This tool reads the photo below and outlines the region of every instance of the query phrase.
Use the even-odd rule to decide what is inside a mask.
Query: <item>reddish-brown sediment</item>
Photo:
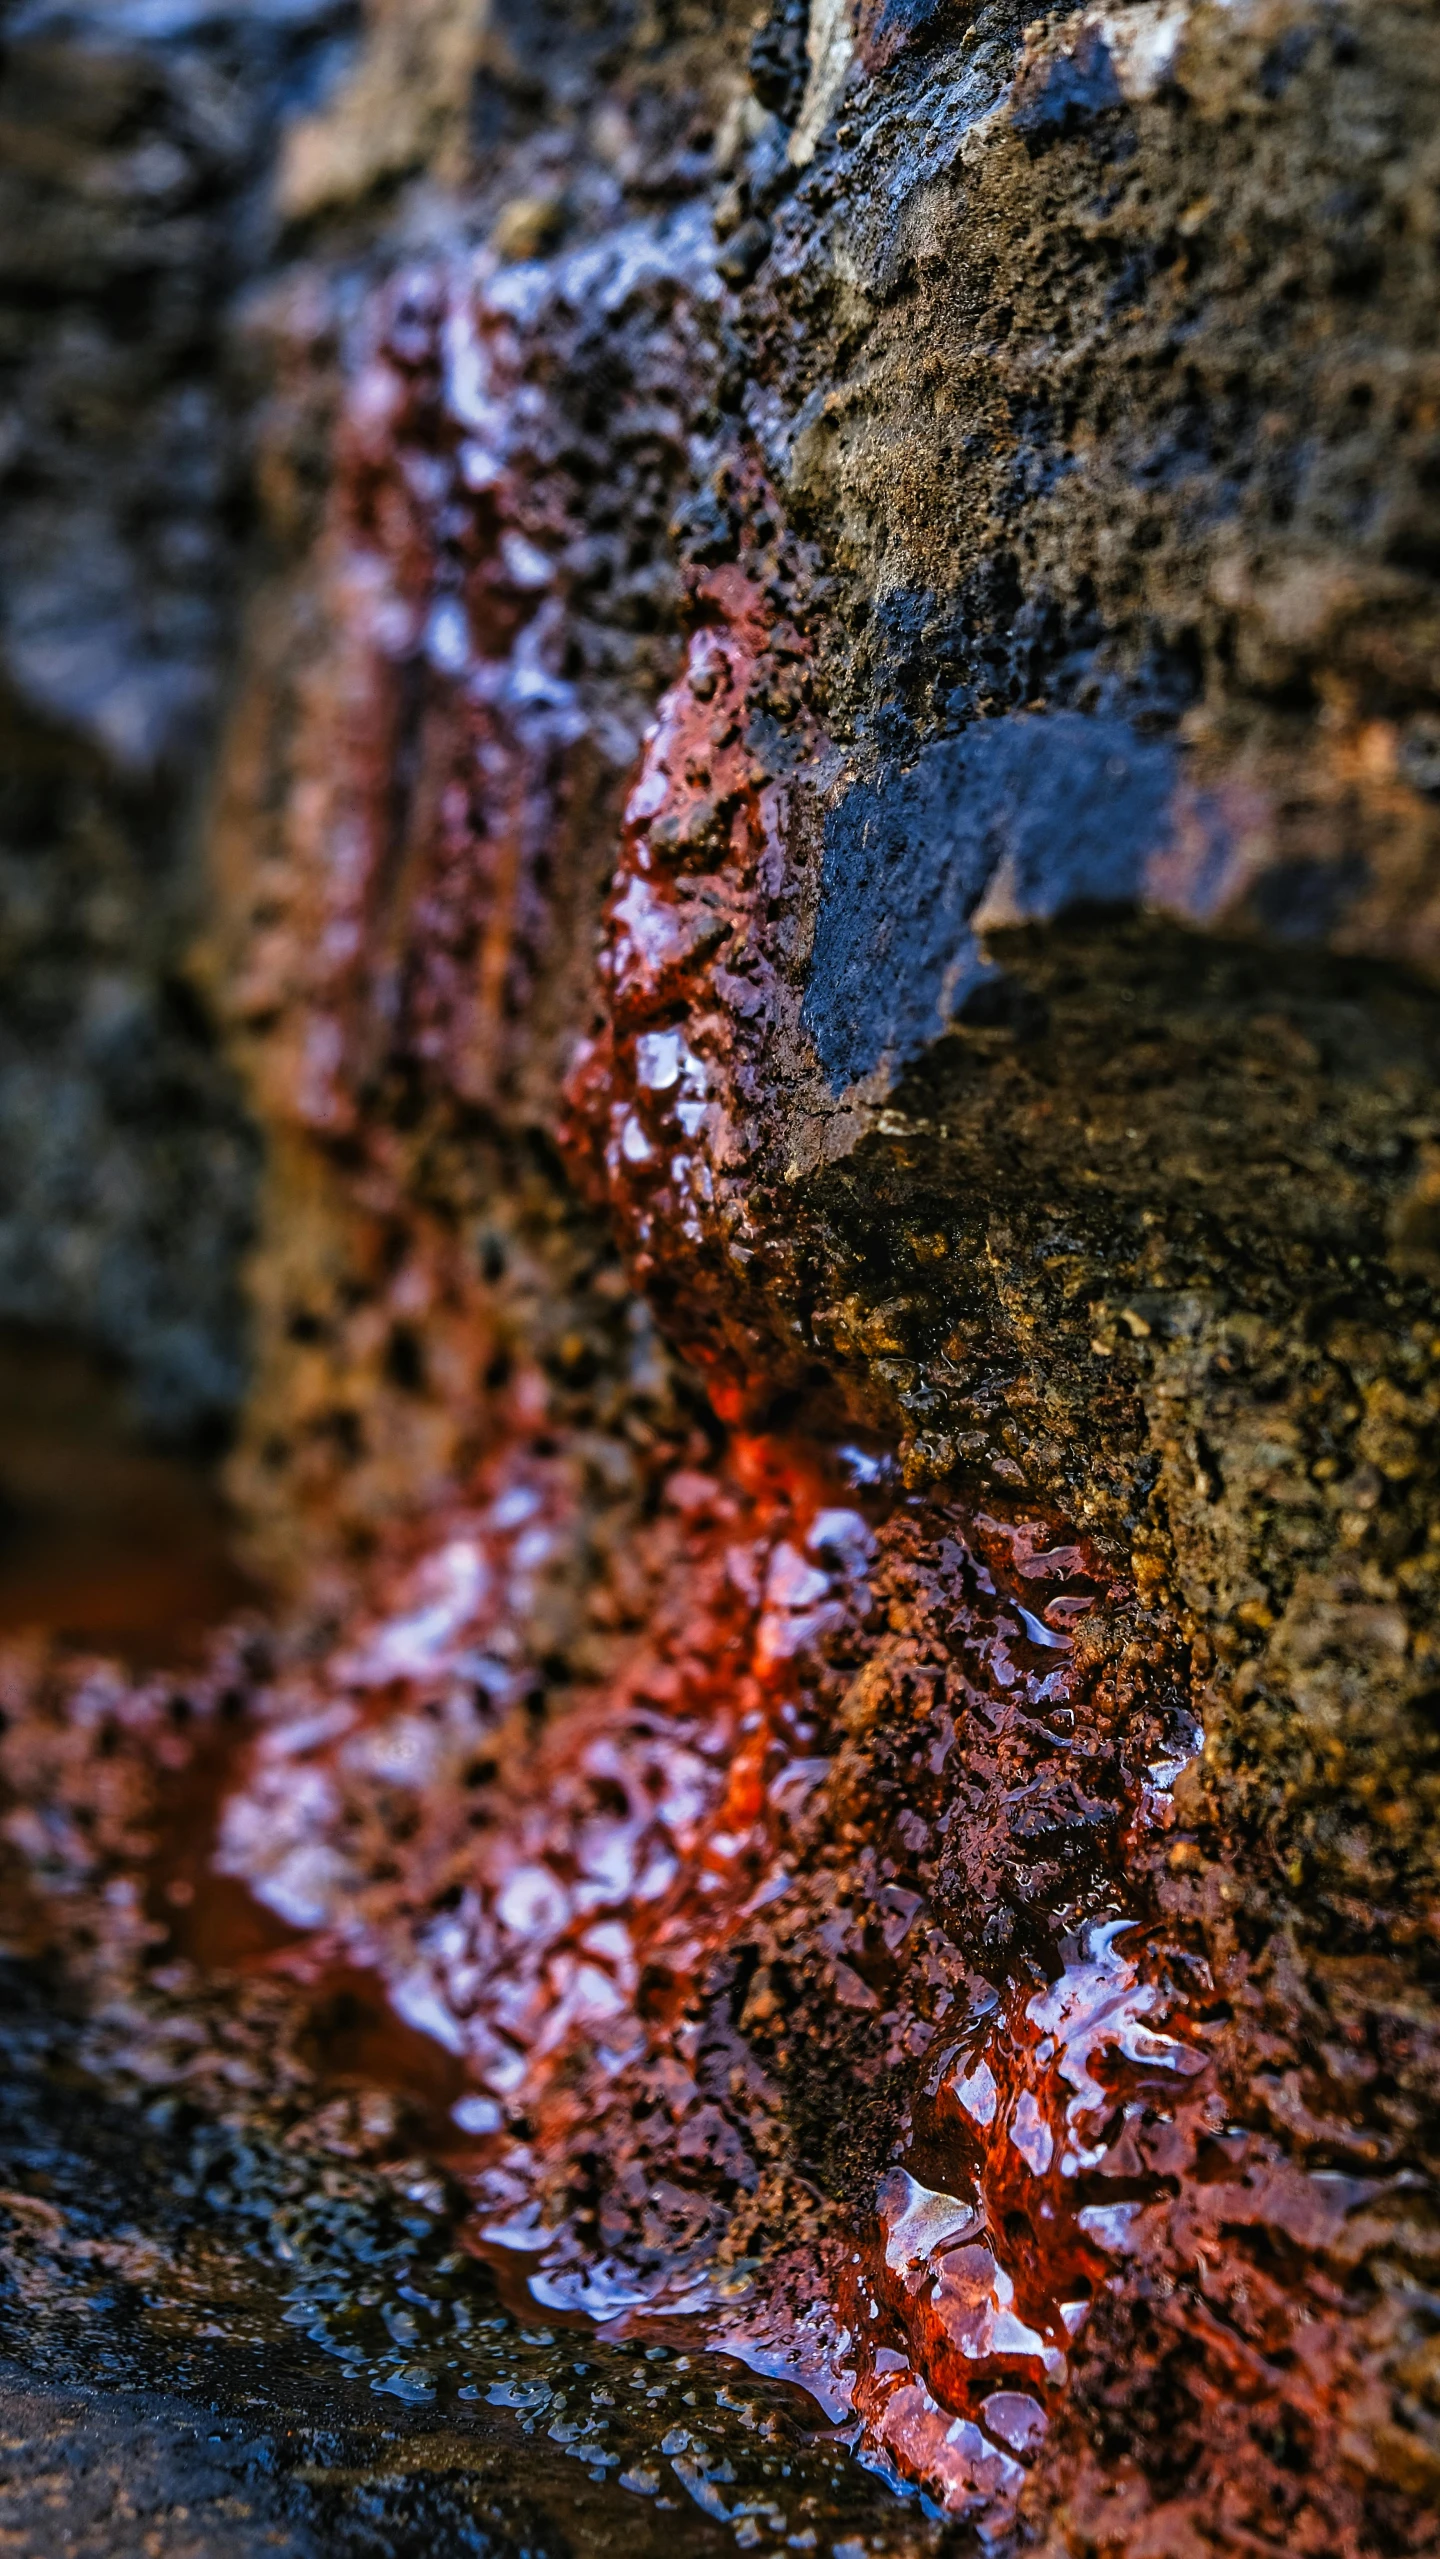
[[[292,1578],[468,1487],[480,1460],[519,1433],[591,1420],[597,1328],[623,1331],[628,1310],[587,1287],[599,1240],[553,1175],[558,1083],[589,1001],[595,932],[628,772],[655,695],[674,665],[673,574],[665,528],[690,458],[686,413],[705,392],[715,277],[684,224],[638,225],[548,271],[500,269],[486,253],[411,266],[349,320],[306,278],[266,315],[277,381],[264,474],[282,531],[311,533],[299,563],[261,598],[256,662],[233,721],[217,827],[219,916],[210,954],[214,986],[271,1138],[267,1248],[256,1273],[261,1357],[234,1480],[269,1569]],[[345,378],[318,521],[305,520],[306,439],[325,432],[339,337]],[[589,370],[603,358],[610,389],[597,408]]]
[[[178,1917],[177,1943],[331,1983],[342,1973],[379,1977],[400,2017],[458,2061],[454,2141],[476,2190],[475,2245],[524,2258],[532,2298],[603,2321],[663,2316],[808,2380],[834,2406],[855,2404],[874,2443],[950,2505],[1013,2499],[1092,2289],[1113,2266],[1121,2213],[1049,2200],[1087,2133],[1086,2173],[1103,2180],[1106,2144],[1085,2111],[1111,2108],[1086,2064],[1161,2074],[1204,2066],[1148,2022],[1157,1999],[1124,1949],[1117,1883],[1133,1831],[1165,1818],[1163,1787],[1189,1729],[1136,1695],[1120,1716],[1076,1655],[1090,1613],[1126,1604],[1078,1547],[1034,1526],[906,1503],[878,1461],[739,1437],[720,1469],[673,1473],[649,1543],[655,1621],[620,1679],[537,1730],[506,1666],[555,1522],[541,1483],[515,1468],[486,1505],[446,1520],[444,1542],[385,1576],[384,1598],[322,1663],[251,1690],[254,1738],[231,1745],[211,1807],[208,1858],[162,1841],[157,1910]],[[869,2144],[842,2110],[817,2142],[853,2148],[848,2205],[825,2199],[784,2120],[792,2081],[817,2105],[832,2071],[852,2077]],[[215,1879],[240,1879],[283,1927],[271,1951],[237,1907],[215,1927]],[[909,1710],[878,1786],[866,1737],[895,1687]],[[1036,2227],[1018,2256],[1010,2233],[1018,2175]],[[1039,2048],[1050,2000],[1058,2060]],[[877,2186],[865,2150],[894,2155]]]
[[[38,1884],[108,1886],[114,1926],[147,1929],[136,1888],[146,1872],[157,1951],[281,1974],[330,2004],[348,1988],[384,1996],[431,2069],[432,2138],[472,2187],[468,2241],[544,2309],[711,2343],[807,2382],[877,2457],[995,2536],[1074,2448],[1067,2436],[1071,2375],[1099,2329],[1140,2317],[1126,2380],[1178,2376],[1177,2434],[1202,2477],[1181,2490],[1169,2529],[1208,2497],[1301,2482],[1327,2428],[1363,2422],[1363,2348],[1394,2322],[1346,2290],[1396,2192],[1376,2163],[1304,2167],[1232,2103],[1224,2046],[1226,1990],[1208,1971],[1172,1789],[1196,1739],[1175,1651],[1085,1548],[1053,1526],[905,1496],[883,1460],[740,1435],[717,1465],[674,1471],[644,1542],[652,1621],[616,1678],[543,1723],[513,1688],[513,1654],[559,1514],[541,1472],[520,1462],[382,1568],[340,1644],[277,1675],[233,1652],[177,1719],[174,1683],[64,1678],[42,1717],[13,1680],[4,1769],[15,1799],[58,1808],[48,1841],[9,1820]],[[424,2074],[376,2029],[351,2058],[419,2090]],[[1084,2493],[1112,2516],[1125,2476],[1082,2454]],[[1330,2497],[1322,2511],[1358,2552],[1366,2531]],[[247,1722],[228,1742],[214,1718],[226,1694]]]
[[[794,898],[786,861],[793,771],[817,763],[826,745],[806,707],[808,644],[792,617],[799,562],[754,457],[740,448],[715,470],[714,495],[731,516],[737,557],[690,572],[691,631],[682,672],[661,700],[626,802],[599,963],[603,1026],[578,1046],[566,1085],[569,1148],[582,1174],[593,1157],[599,1191],[618,1228],[631,1272],[706,1378],[715,1409],[733,1420],[793,1380],[798,1364],[782,1338],[788,1280],[782,1245],[753,1198],[765,1086],[760,1060],[783,1023],[788,990],[775,962],[789,938],[774,927]],[[757,715],[784,739],[780,754],[757,752]],[[772,1300],[768,1308],[749,1271],[759,1251]]]
[[[18,1328],[0,1331],[0,1638],[33,1633],[116,1650],[131,1664],[178,1660],[191,1648],[202,1651],[218,1620],[241,1605],[248,1593],[229,1553],[229,1524],[207,1468],[192,1459],[145,1445],[115,1377],[73,1346]]]

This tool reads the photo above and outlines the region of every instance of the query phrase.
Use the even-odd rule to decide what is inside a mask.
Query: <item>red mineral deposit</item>
[[[1087,2559],[1401,2559],[1435,2549],[1440,2450],[1435,2127],[1436,1111],[1434,42],[1404,2],[1077,9],[778,6],[763,19],[377,8],[298,104],[242,337],[264,385],[246,443],[263,522],[213,783],[138,728],[139,678],[74,731],[73,854],[205,802],[204,931],[140,1017],[93,881],[74,913],[100,951],[65,1071],[110,1152],[90,1188],[56,1179],[54,1270],[139,1307],[154,1374],[200,1355],[145,1259],[156,1221],[124,1116],[184,1032],[191,1117],[166,1180],[208,1181],[194,1130],[244,1129],[249,1383],[219,1418],[241,1575],[197,1464],[142,1445],[117,1387],[77,1421],[66,1352],[5,1349],[0,1591],[5,1943],[70,2056],[43,2087],[130,2108],[209,2248],[220,2133],[264,2197],[272,2293],[305,2182],[370,2242],[392,2212],[396,2283],[295,2273],[272,2373],[428,2411],[393,2473],[481,2476],[471,2402],[588,2473],[665,2541],[679,2500],[744,2550]],[[150,2343],[222,2277],[80,2220],[5,2113],[4,2279],[42,2328],[122,2283]],[[623,2457],[553,2394],[678,2357],[736,2422],[706,2451],[674,2404]],[[21,580],[4,698],[79,666]],[[871,2495],[865,2540],[785,2467],[792,2435]],[[468,2520],[488,2551],[552,2548],[517,2506]],[[108,55],[118,153],[154,106]],[[346,2455],[303,2472],[318,2497],[374,2480]],[[264,2295],[251,2221],[222,2282]],[[79,194],[139,186],[140,145]],[[212,63],[184,112],[224,122]],[[43,2083],[28,2024],[13,2088]]]

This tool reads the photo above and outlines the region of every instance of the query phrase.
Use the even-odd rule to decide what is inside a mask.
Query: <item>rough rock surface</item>
[[[649,2439],[609,2452],[611,2372],[549,2434],[638,2499],[672,2492],[746,2548],[1019,2546],[1075,2554],[1433,2549],[1440,2448],[1435,2232],[1437,976],[1436,20],[1409,0],[1151,0],[1023,18],[1007,6],[525,13],[372,13],[359,62],[282,160],[291,260],[250,310],[268,548],[220,759],[206,980],[266,1144],[251,1394],[231,1480],[278,1622],[222,1635],[210,1670],[177,1683],[29,1656],[7,1675],[16,1947],[59,1963],[90,2023],[86,2068],[368,2180],[441,2159],[462,2248],[514,2317],[552,2317],[538,2389],[561,2392],[568,2319],[592,2356],[666,2339],[803,2381],[893,2492],[858,2490],[734,2448],[768,2420],[656,2413]],[[533,2387],[393,2304],[353,2369],[416,2405]],[[348,2264],[295,2306],[331,2356],[358,2292]],[[419,2070],[428,2115],[364,2114]]]
[[[229,7],[120,0],[94,7],[11,0],[0,15],[0,810],[0,1319],[65,1331],[121,1364],[150,1426],[180,1439],[227,1426],[244,1382],[244,1318],[236,1267],[251,1227],[258,1148],[186,960],[204,905],[201,807],[221,697],[232,666],[246,535],[254,519],[244,427],[247,389],[225,341],[225,317],[275,237],[266,184],[278,120],[306,99],[353,14],[338,0],[249,0]]]

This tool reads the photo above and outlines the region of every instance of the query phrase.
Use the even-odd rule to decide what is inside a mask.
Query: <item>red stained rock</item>
[[[293,295],[286,363],[335,413],[314,540],[268,600],[227,767],[228,1015],[275,1149],[258,1284],[262,1365],[235,1480],[299,1600],[271,1659],[232,1657],[190,1703],[206,1734],[230,1685],[241,1729],[206,1761],[207,1857],[162,1836],[162,1783],[200,1765],[159,1690],[93,1671],[14,1675],[3,1753],[32,1899],[89,1910],[115,1885],[114,1962],[141,1960],[147,1926],[299,1988],[364,1980],[445,2057],[443,2149],[472,2198],[463,2236],[521,2301],[619,2333],[692,2338],[805,2380],[870,2458],[983,2536],[1077,2554],[1315,2549],[1368,2559],[1434,2546],[1433,2011],[1425,1963],[1434,1891],[1427,1172],[1431,999],[1395,976],[1394,881],[1431,840],[1420,784],[1391,787],[1391,738],[1356,796],[1394,856],[1372,931],[1331,825],[1361,677],[1348,659],[1327,694],[1320,853],[1245,776],[1300,771],[1292,695],[1332,620],[1212,560],[1205,591],[1248,620],[1181,729],[1162,647],[1180,587],[1151,590],[1143,653],[1087,469],[1119,475],[1103,416],[1149,271],[1092,327],[1095,416],[1035,479],[1090,543],[1087,598],[1054,605],[1053,702],[1020,662],[1022,547],[998,566],[974,491],[1019,434],[1005,304],[941,255],[975,188],[1030,242],[1104,228],[1091,149],[1166,175],[1181,241],[1211,219],[1171,90],[1127,93],[1089,20],[1066,51],[1033,33],[1013,95],[993,50],[956,56],[954,161],[916,175],[884,255],[816,173],[794,184],[740,307],[694,206],[640,213],[533,260],[454,249],[407,263],[345,322]],[[810,971],[846,806],[880,974],[907,968],[934,917],[896,892],[924,851],[939,895],[985,839],[920,1038],[881,1023],[864,1073],[828,1078]],[[869,12],[862,79],[930,77]],[[814,337],[828,309],[853,378],[832,385]],[[940,129],[912,93],[911,159]],[[1042,290],[1011,240],[1015,302]],[[856,186],[881,221],[870,140]]]

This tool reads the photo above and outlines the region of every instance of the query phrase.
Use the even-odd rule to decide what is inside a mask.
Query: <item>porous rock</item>
[[[259,473],[271,530],[218,777],[209,978],[269,1153],[253,1298],[258,1364],[232,1481],[297,1614],[277,1651],[194,1684],[186,1712],[205,1730],[238,1680],[251,1724],[226,1761],[215,1856],[274,1920],[380,1979],[468,2073],[476,2247],[525,2250],[533,2299],[607,2325],[672,2317],[839,2394],[867,2451],[962,2528],[1062,2552],[1431,2548],[1440,2457],[1433,2364],[1437,844],[1434,164],[1440,37],[1414,0],[1160,0],[1112,9],[822,8],[802,14],[425,13],[410,60],[384,10],[353,78],[294,144],[292,261],[251,317],[272,385]],[[92,1769],[61,1668],[16,1697],[6,1768],[19,1805],[48,1781],[91,1809],[47,1855],[58,1930],[145,1860],[159,1701],[109,1706],[112,1766]],[[463,58],[473,85],[462,135],[435,67]]]

